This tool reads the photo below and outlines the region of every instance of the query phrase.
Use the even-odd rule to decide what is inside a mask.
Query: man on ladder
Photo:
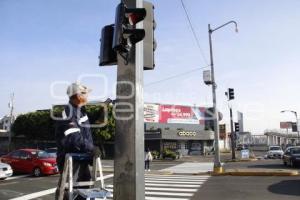
[[[72,83],[67,89],[67,94],[69,97],[69,104],[65,108],[62,114],[63,120],[57,121],[55,133],[58,150],[57,153],[57,162],[59,171],[61,175],[58,183],[58,187],[60,186],[62,179],[63,167],[64,169],[65,155],[68,153],[85,153],[98,157],[101,153],[98,147],[94,146],[92,137],[90,127],[89,121],[85,110],[85,106],[87,102],[87,95],[91,90],[85,86],[78,83]],[[74,181],[78,182],[81,181],[91,181],[91,173],[89,169],[89,165],[93,163],[87,160],[77,161],[73,162],[73,171]],[[58,189],[57,189],[55,197],[56,200],[58,199]],[[82,199],[81,197],[77,197],[77,199]]]

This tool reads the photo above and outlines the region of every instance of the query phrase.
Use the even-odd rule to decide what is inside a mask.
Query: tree
[[[51,117],[50,110],[43,110],[41,111],[32,112],[24,114],[18,116],[14,123],[12,127],[12,131],[17,135],[24,135],[27,139],[44,140],[55,140],[55,121]],[[107,109],[107,113],[104,113],[104,107],[97,105],[89,105],[85,107],[91,124],[103,124],[106,120],[105,126],[98,128],[92,128],[93,137],[95,142],[100,144],[103,148],[103,141],[113,141],[115,133],[115,120],[112,112],[113,108],[109,105]],[[55,117],[60,117],[63,110],[63,106],[54,107],[53,112]]]
[[[54,122],[51,118],[50,115],[50,111],[44,110],[46,111],[40,111],[32,112],[25,114],[19,115],[15,121],[12,127],[12,131],[17,135],[23,135],[27,138],[29,139],[40,140],[54,140],[55,136],[54,135]]]

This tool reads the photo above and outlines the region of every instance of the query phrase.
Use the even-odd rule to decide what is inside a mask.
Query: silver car
[[[7,178],[8,177],[12,176],[13,172],[13,171],[10,165],[5,163],[0,162],[0,180],[3,180]]]

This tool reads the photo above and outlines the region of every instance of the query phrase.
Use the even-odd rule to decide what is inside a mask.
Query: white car
[[[12,176],[13,172],[13,171],[10,165],[5,163],[0,162],[0,180],[3,180],[11,176]]]
[[[281,147],[279,146],[271,146],[270,145],[269,150],[267,154],[267,157],[270,158],[282,158],[282,157],[284,153]]]

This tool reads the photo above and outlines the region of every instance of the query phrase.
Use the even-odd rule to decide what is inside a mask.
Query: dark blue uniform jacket
[[[84,107],[79,108],[74,106],[70,103],[65,107],[63,114],[63,120],[56,121],[56,131],[55,129],[57,148],[58,146],[57,157],[57,162],[60,172],[62,172],[66,153],[92,153],[94,147],[91,132],[89,125],[89,121]]]

